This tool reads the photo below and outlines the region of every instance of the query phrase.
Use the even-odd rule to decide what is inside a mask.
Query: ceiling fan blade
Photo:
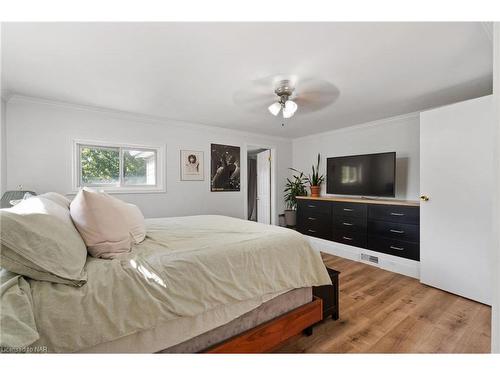
[[[294,95],[301,95],[301,94],[314,92],[323,95],[329,95],[334,94],[332,95],[338,94],[339,91],[337,87],[331,83],[327,81],[314,78],[306,78],[298,81],[295,87]]]
[[[278,100],[277,96],[272,93],[267,92],[263,93],[257,93],[246,91],[241,90],[233,94],[233,101],[236,105],[240,106],[245,106],[249,105],[252,106],[256,104],[260,104],[268,106]]]
[[[277,97],[274,91],[272,77],[266,77],[251,81],[244,87],[233,94],[233,102],[238,106],[250,112],[258,112],[262,110],[266,110],[273,102],[277,101]]]
[[[326,81],[314,78],[307,78],[298,81],[295,93],[293,100],[296,101],[299,107],[299,111],[305,113],[318,111],[334,103],[338,99],[340,92],[336,86]]]
[[[307,113],[311,112],[318,111],[332,104],[337,100],[339,96],[339,92],[335,93],[329,93],[327,94],[315,92],[309,92],[300,95],[293,99],[298,105],[298,111],[300,112]]]

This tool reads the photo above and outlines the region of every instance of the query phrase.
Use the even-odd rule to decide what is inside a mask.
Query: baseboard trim
[[[378,267],[389,271],[401,274],[418,279],[420,278],[420,262],[377,252],[352,246],[342,244],[327,240],[319,239],[314,237],[306,236],[309,242],[314,249],[330,254],[344,258]],[[379,262],[377,264],[367,261],[361,259],[361,254],[366,254],[372,256],[378,257]]]

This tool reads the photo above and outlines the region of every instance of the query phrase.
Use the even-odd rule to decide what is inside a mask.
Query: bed
[[[7,324],[1,332],[29,351],[68,352],[183,352],[224,351],[222,344],[276,321],[311,310],[314,303],[310,287],[331,283],[319,253],[312,249],[302,235],[292,230],[217,215],[202,215],[185,217],[146,219],[147,236],[145,241],[133,247],[131,252],[110,260],[88,257],[86,267],[88,278],[86,284],[80,287],[32,280],[2,270],[2,303],[8,315]]]

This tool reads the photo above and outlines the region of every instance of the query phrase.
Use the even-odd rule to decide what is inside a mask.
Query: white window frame
[[[87,186],[94,189],[111,193],[152,193],[165,192],[165,177],[166,173],[165,168],[165,146],[142,145],[125,143],[119,143],[90,140],[73,140],[72,175],[72,192],[77,193],[82,187]],[[81,182],[81,172],[80,147],[82,146],[112,148],[119,148],[120,156],[120,173],[119,186],[114,185],[110,186],[100,185],[83,185]],[[123,152],[130,149],[138,149],[148,151],[153,151],[156,153],[155,178],[156,185],[123,185],[123,168],[122,164],[123,156]]]

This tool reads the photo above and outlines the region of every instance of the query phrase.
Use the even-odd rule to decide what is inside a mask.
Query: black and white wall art
[[[234,146],[215,144],[211,144],[211,192],[228,191],[240,191],[240,147]]]
[[[181,181],[204,181],[204,156],[202,151],[185,150],[181,150],[180,160],[181,176]]]

